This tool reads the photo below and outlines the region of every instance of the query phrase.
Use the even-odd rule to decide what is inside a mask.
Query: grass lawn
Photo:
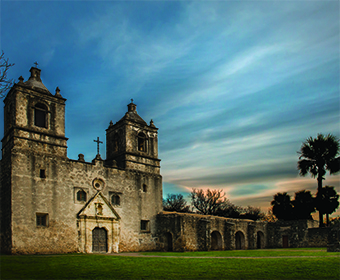
[[[325,248],[313,249],[285,249],[211,252],[165,253],[145,253],[146,256],[136,257],[113,255],[76,254],[64,255],[41,255],[1,256],[1,279],[340,279],[340,253],[327,253]],[[157,257],[145,257],[150,254],[159,256]],[[178,257],[168,257],[169,255]]]
[[[331,253],[327,252],[326,248],[290,248],[288,249],[273,249],[251,250],[238,250],[216,251],[211,251],[189,252],[144,252],[140,254],[144,255],[167,256],[187,257],[191,256],[202,257],[267,257],[290,256],[340,256],[340,253]]]

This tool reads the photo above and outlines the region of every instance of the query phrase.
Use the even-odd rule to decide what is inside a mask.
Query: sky
[[[79,153],[83,153],[87,162],[96,156],[96,144],[92,141],[98,137],[105,142],[105,132],[111,119],[114,123],[124,116],[131,98],[137,106],[138,113],[148,124],[151,118],[159,129],[159,154],[163,179],[163,196],[172,193],[182,193],[186,198],[193,188],[222,189],[230,201],[236,205],[261,207],[266,212],[277,192],[288,192],[293,198],[295,192],[306,189],[316,194],[317,181],[309,176],[300,177],[297,169],[298,151],[306,138],[330,133],[340,138],[339,52],[340,46],[339,1],[11,1],[1,0],[0,5],[1,20],[0,39],[1,49],[14,65],[8,75],[17,81],[20,76],[27,80],[34,62],[38,62],[43,83],[53,94],[58,85],[61,94],[66,100],[66,135],[68,139],[68,158],[77,159]],[[324,185],[334,186],[340,193],[340,175],[327,176]],[[106,153],[105,143],[100,147],[103,159]],[[0,125],[0,138],[3,138],[3,121]],[[0,115],[3,119],[3,106],[0,106]]]

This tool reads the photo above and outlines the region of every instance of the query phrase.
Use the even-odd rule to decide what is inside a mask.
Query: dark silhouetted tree
[[[249,206],[245,208],[244,209],[244,214],[243,212],[240,216],[241,219],[247,219],[254,220],[254,221],[263,219],[265,215],[261,210],[260,207],[257,207]]]
[[[293,218],[293,205],[289,195],[285,192],[283,193],[278,193],[274,195],[274,199],[271,203],[272,207],[272,211],[276,218],[280,220],[292,220]]]
[[[166,199],[163,199],[163,210],[173,212],[171,211],[180,212],[190,212],[190,206],[187,206],[187,201],[184,199],[182,194],[168,194]]]
[[[9,59],[6,59],[4,55],[4,53],[2,50],[0,57],[0,98],[4,98],[8,89],[11,88],[14,82],[13,79],[8,79],[7,77],[7,73],[10,67],[12,67],[14,64],[9,63]]]
[[[338,157],[339,151],[339,140],[334,136],[330,134],[327,135],[320,134],[315,138],[309,137],[302,145],[299,152],[300,155],[298,163],[298,168],[300,176],[304,176],[310,173],[313,178],[317,178],[318,186],[318,190],[317,195],[321,193],[322,187],[322,182],[328,170],[330,174],[334,174],[340,171],[340,158]],[[323,227],[323,217],[322,206],[319,210],[319,227]]]
[[[244,211],[242,207],[234,205],[227,199],[225,199],[223,203],[222,202],[217,210],[216,209],[215,215],[218,216],[229,218],[240,218],[240,216]]]
[[[333,213],[339,206],[339,196],[335,190],[334,187],[329,186],[325,186],[325,187],[321,189],[321,191],[317,193],[316,202],[316,208],[323,213],[326,214],[326,221],[328,227],[329,225],[329,215]]]
[[[293,216],[297,219],[313,219],[311,215],[311,213],[315,212],[315,199],[310,192],[310,191],[303,190],[295,193],[295,198],[292,202],[293,206]]]
[[[216,215],[221,206],[227,202],[225,195],[222,190],[212,190],[208,189],[205,191],[202,189],[193,189],[190,195],[192,203],[193,206],[197,209],[198,213],[200,213],[206,215]]]

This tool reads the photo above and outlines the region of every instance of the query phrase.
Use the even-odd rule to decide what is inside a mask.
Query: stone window
[[[141,220],[141,231],[144,232],[148,232],[150,231],[149,224],[149,220]]]
[[[46,213],[36,213],[36,224],[37,226],[46,227],[48,226],[48,214]]]
[[[43,104],[39,103],[35,105],[34,110],[34,125],[39,127],[46,128],[47,128],[47,111],[48,113],[47,107]]]
[[[120,206],[120,196],[116,194],[113,194],[111,198],[111,201],[112,205],[119,206]]]
[[[143,192],[147,192],[147,185],[145,184],[143,184],[142,188]]]
[[[81,190],[80,189],[77,193],[77,201],[84,202],[86,202],[86,197],[87,195],[85,191]]]
[[[45,169],[40,169],[40,178],[46,178],[46,174]]]
[[[138,135],[138,151],[145,152],[147,152],[147,142],[146,135],[144,133],[140,132]]]

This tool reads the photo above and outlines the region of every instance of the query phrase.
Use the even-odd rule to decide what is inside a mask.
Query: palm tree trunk
[[[321,175],[320,177],[320,173],[317,179],[318,183],[318,194],[321,194],[322,186],[322,181],[323,179]],[[324,226],[323,221],[323,214],[321,210],[320,209],[319,207],[319,226],[320,228]]]

